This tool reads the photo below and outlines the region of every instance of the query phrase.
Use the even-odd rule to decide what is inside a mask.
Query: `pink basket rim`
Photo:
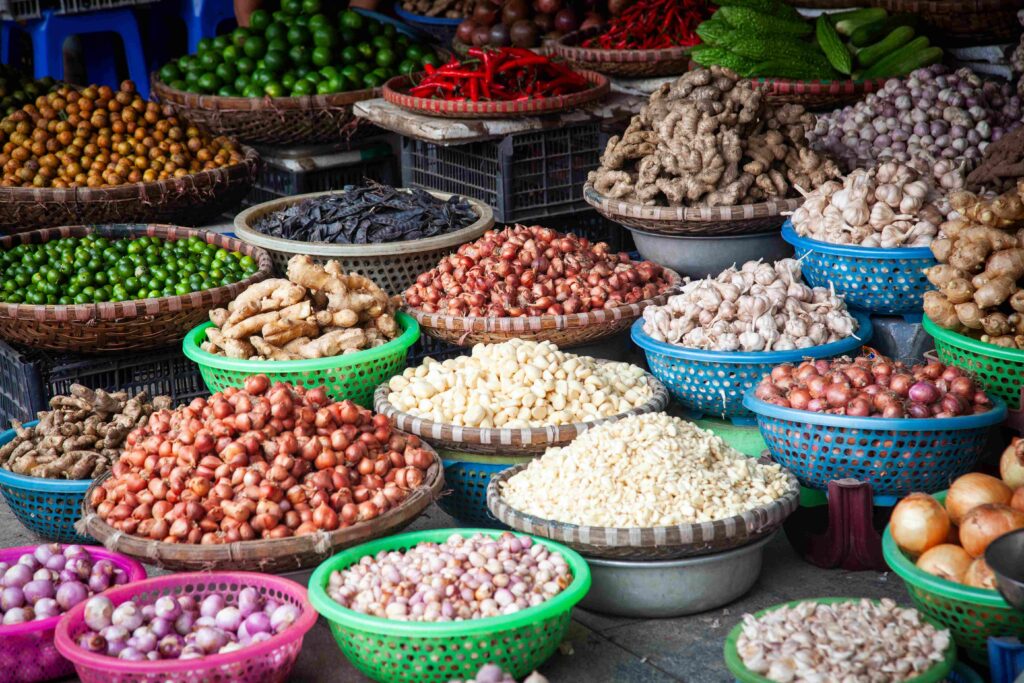
[[[82,547],[95,559],[105,559],[109,560],[127,573],[129,582],[144,580],[147,576],[145,568],[137,561],[124,555],[110,551],[100,546],[83,545]],[[14,636],[23,636],[28,634],[52,629],[57,626],[64,615],[59,615],[45,619],[0,627],[0,638]],[[31,545],[0,549],[0,561],[8,561],[8,557],[18,558],[25,554],[32,552],[41,545],[46,544]],[[58,544],[63,549],[73,544]]]
[[[58,652],[74,664],[123,673],[144,674],[160,674],[181,673],[243,662],[253,657],[265,655],[304,636],[315,625],[318,615],[308,599],[306,587],[289,579],[255,572],[235,571],[197,572],[168,574],[119,586],[104,593],[117,606],[141,592],[178,586],[197,581],[220,581],[238,583],[253,587],[260,586],[277,589],[294,597],[301,605],[300,615],[290,628],[264,641],[229,653],[210,655],[200,659],[182,660],[129,661],[90,652],[78,646],[70,637],[71,624],[76,626],[84,620],[85,602],[78,604],[63,616],[57,625],[54,640]]]

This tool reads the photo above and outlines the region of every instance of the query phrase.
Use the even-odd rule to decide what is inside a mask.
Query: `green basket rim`
[[[340,605],[327,595],[325,588],[331,572],[356,564],[362,557],[400,548],[407,548],[422,542],[442,542],[455,533],[466,537],[478,533],[495,538],[508,531],[497,529],[471,528],[450,528],[404,533],[375,540],[343,551],[327,559],[316,568],[308,581],[308,597],[318,613],[337,625],[383,635],[425,638],[447,638],[483,635],[530,626],[570,610],[585,596],[591,585],[590,569],[583,557],[564,545],[531,535],[532,541],[562,554],[570,568],[574,578],[567,588],[552,598],[536,606],[529,607],[513,614],[464,621],[442,622],[408,622],[361,614]],[[517,536],[530,536],[511,531]]]
[[[1024,350],[1011,349],[983,342],[947,329],[940,327],[925,314],[922,318],[922,324],[925,331],[935,339],[954,347],[973,352],[980,355],[1024,364]]]
[[[407,351],[420,337],[420,327],[416,320],[399,310],[395,317],[398,324],[403,330],[402,334],[380,346],[353,353],[314,359],[279,361],[266,361],[235,359],[210,353],[200,348],[200,339],[204,337],[207,329],[213,326],[213,322],[206,322],[190,330],[183,339],[182,350],[185,356],[200,366],[251,374],[301,373],[345,368],[370,363],[397,351]]]
[[[743,623],[742,618],[730,631],[725,640],[724,647],[724,657],[727,667],[740,683],[774,683],[773,680],[752,672],[743,663],[738,653],[737,646],[738,639],[742,631]],[[950,636],[950,643],[946,650],[945,658],[918,676],[907,680],[903,683],[939,683],[945,680],[956,662],[957,648],[955,640]],[[832,604],[842,602],[857,602],[866,598],[854,597],[826,597],[818,598],[799,599],[771,606],[755,613],[756,617],[781,608],[790,607],[807,602],[813,602],[823,604]],[[921,610],[917,610],[922,620],[941,630],[949,630],[926,615]],[[873,602],[879,603],[881,600],[869,599]]]

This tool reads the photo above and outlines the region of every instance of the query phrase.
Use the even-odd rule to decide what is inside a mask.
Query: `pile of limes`
[[[281,0],[279,11],[256,10],[252,13],[249,28],[238,27],[231,34],[201,40],[196,54],[184,56],[165,65],[158,73],[160,81],[179,90],[224,96],[263,97],[299,96],[332,93],[378,87],[392,76],[422,71],[424,64],[439,64],[433,49],[398,32],[394,26],[350,10],[341,11],[331,18],[319,0]]]
[[[56,84],[53,78],[47,77],[38,80],[34,80],[9,65],[0,64],[0,116],[7,116],[30,102],[34,103],[37,97],[44,95],[51,91]]]

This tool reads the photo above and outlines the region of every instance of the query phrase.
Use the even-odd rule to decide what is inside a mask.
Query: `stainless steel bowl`
[[[717,276],[720,272],[734,264],[740,265],[746,261],[761,259],[770,262],[793,255],[793,248],[781,238],[781,229],[749,235],[733,235],[698,237],[658,234],[630,228],[638,251],[646,259],[672,269],[684,276],[700,278],[710,275]]]
[[[716,608],[737,599],[751,588],[760,574],[764,548],[775,535],[723,553],[668,561],[623,561],[586,558],[592,577],[591,589],[579,605],[584,609],[620,616],[653,618],[678,616],[702,612]]]

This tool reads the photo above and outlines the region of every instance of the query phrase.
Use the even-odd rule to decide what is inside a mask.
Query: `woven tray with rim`
[[[883,7],[891,13],[907,13],[917,15],[941,34],[947,37],[951,45],[961,45],[965,39],[981,44],[1016,42],[1021,32],[1021,27],[1016,15],[1024,6],[1019,0],[874,0],[871,5]]]
[[[662,411],[668,405],[669,395],[665,386],[652,375],[645,374],[646,381],[652,392],[651,398],[640,406],[617,415],[586,422],[531,428],[485,428],[465,427],[435,422],[397,409],[388,399],[390,389],[387,382],[378,387],[374,395],[374,411],[385,415],[398,430],[417,435],[436,448],[469,453],[515,455],[542,454],[550,447],[566,445],[589,428],[605,423],[617,421],[634,415]]]
[[[277,272],[284,273],[289,259],[296,254],[308,254],[317,264],[338,259],[346,272],[354,271],[368,277],[390,294],[400,294],[413,284],[420,274],[431,269],[445,256],[449,255],[462,244],[475,240],[494,225],[493,211],[489,206],[475,199],[466,198],[478,217],[477,221],[457,231],[423,239],[377,244],[348,244],[314,243],[269,236],[255,229],[256,223],[264,216],[312,198],[343,193],[339,190],[298,195],[277,199],[250,207],[236,216],[234,220],[235,234],[243,241],[265,249],[270,254]],[[444,199],[454,196],[449,193],[430,191],[433,196]]]
[[[553,43],[553,53],[573,64],[578,69],[589,70],[605,74],[633,78],[680,75],[688,71],[691,48],[682,46],[659,49],[605,49],[580,46],[586,39],[600,35],[606,30],[607,25],[567,34]]]
[[[91,353],[158,348],[181,340],[190,329],[207,319],[209,310],[226,305],[250,285],[268,277],[273,269],[270,257],[264,250],[218,233],[166,225],[115,225],[87,226],[77,225],[26,232],[0,238],[0,251],[31,242],[37,244],[64,237],[80,237],[94,232],[110,237],[149,236],[173,240],[197,236],[209,243],[250,256],[257,262],[259,270],[250,277],[235,283],[183,295],[129,301],[70,305],[41,305],[0,303],[0,338],[40,349]]]
[[[407,89],[412,81],[409,76],[396,76],[383,85],[383,96],[386,101],[409,111],[433,116],[459,118],[504,118],[548,114],[577,109],[596,102],[605,97],[610,90],[610,82],[604,75],[591,71],[577,71],[591,83],[592,87],[577,93],[515,101],[459,101],[418,97],[408,94]],[[415,74],[413,78],[421,78],[424,74]]]
[[[779,78],[761,78],[757,81],[762,84],[768,101],[775,103],[788,103],[799,104],[811,109],[832,109],[858,101],[867,94],[882,89],[887,79],[882,78],[866,80],[825,80],[807,81]]]
[[[600,310],[573,314],[490,318],[486,317],[455,316],[427,312],[406,306],[402,309],[416,319],[424,334],[459,346],[470,347],[478,343],[499,343],[515,338],[539,341],[550,341],[562,348],[591,344],[627,329],[642,313],[647,306],[664,304],[683,281],[673,270],[665,269],[670,278],[670,284],[666,291],[651,299]]]
[[[583,194],[585,201],[610,220],[626,226],[660,234],[694,236],[734,235],[759,233],[780,226],[783,221],[781,214],[797,209],[804,202],[803,197],[734,206],[712,207],[686,207],[650,206],[604,196],[598,193],[590,181],[584,185]]]
[[[229,97],[193,93],[175,89],[161,82],[154,74],[152,78],[152,89],[154,98],[170,107],[189,121],[205,128],[218,135],[227,135],[249,144],[279,147],[324,143],[352,143],[374,127],[354,116],[353,104],[379,96],[379,89],[366,89],[323,95],[265,98]]]
[[[395,534],[410,524],[438,497],[444,487],[443,466],[440,458],[429,444],[423,445],[435,458],[420,487],[415,490],[398,506],[371,520],[333,531],[285,538],[247,541],[216,545],[204,545],[162,542],[127,534],[116,530],[99,517],[90,504],[93,490],[109,477],[109,473],[93,482],[82,503],[82,519],[76,524],[81,534],[92,536],[110,550],[171,571],[208,571],[226,569],[276,574],[313,567],[337,552],[374,539]]]
[[[255,179],[259,158],[255,150],[245,147],[245,158],[239,163],[167,180],[133,183],[110,187],[46,188],[0,187],[0,232],[14,233],[68,225],[130,223],[157,223],[183,225],[201,225],[236,207],[249,192]]]
[[[514,530],[557,541],[588,557],[622,560],[667,560],[722,552],[748,544],[775,532],[799,505],[800,485],[795,476],[787,472],[788,486],[784,497],[733,516],[713,521],[646,528],[619,528],[578,525],[540,518],[512,508],[501,496],[501,485],[526,468],[529,464],[519,464],[492,476],[487,488],[487,507],[494,516]],[[760,458],[759,463],[772,464],[769,458]]]

